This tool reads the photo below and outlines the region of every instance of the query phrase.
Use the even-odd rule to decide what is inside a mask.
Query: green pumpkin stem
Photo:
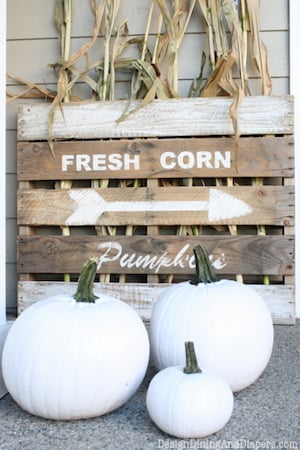
[[[186,365],[183,370],[185,374],[201,373],[201,369],[199,368],[195,351],[194,344],[193,342],[187,341],[189,342],[185,342],[185,343]]]
[[[73,297],[77,302],[90,302],[94,303],[98,297],[94,295],[93,290],[93,285],[95,278],[97,267],[98,262],[97,258],[93,257],[89,257],[83,266],[82,270],[79,277],[78,282],[77,290]]]
[[[213,283],[219,280],[216,275],[210,262],[208,254],[206,250],[203,246],[199,244],[193,250],[195,258],[196,270],[196,275],[194,279],[190,283],[194,285],[197,285],[201,283]]]

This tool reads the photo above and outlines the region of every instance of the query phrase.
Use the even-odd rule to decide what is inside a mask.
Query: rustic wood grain
[[[147,228],[147,235],[153,236],[154,234],[155,236],[159,235],[159,227],[155,225],[148,225]],[[158,283],[159,281],[159,273],[153,273],[153,271],[147,275],[147,283]],[[158,179],[154,179],[150,178],[148,179],[147,180],[147,187],[151,189],[152,188],[156,188],[158,185]]]
[[[134,308],[143,320],[148,321],[151,319],[151,313],[153,304],[159,296],[169,285],[165,284],[150,284],[110,283],[106,284],[100,283],[95,283],[95,292],[111,295],[122,300]],[[271,313],[274,324],[295,324],[294,286],[280,285],[273,286],[269,285],[251,285],[252,288],[262,296]],[[34,303],[50,296],[66,294],[67,295],[73,295],[76,289],[76,283],[50,282],[18,282],[18,289],[19,294],[18,311],[19,314]]]
[[[18,190],[18,225],[32,225],[36,226],[49,225],[142,225],[240,224],[253,224],[292,225],[294,218],[294,190],[292,186],[262,186],[204,187],[171,187],[149,188],[118,188],[54,190],[44,189]],[[203,210],[192,211],[194,202],[204,202]],[[245,202],[235,211],[234,200]],[[148,210],[138,211],[138,205],[146,205]],[[162,202],[159,211],[155,210],[156,202]],[[118,201],[123,203],[119,210],[115,210]],[[181,202],[180,206],[173,206],[173,202]]]
[[[155,100],[121,122],[117,122],[128,106],[128,102],[123,100],[104,102],[67,103],[62,106],[62,111],[57,108],[51,134],[51,139],[81,139],[145,137],[169,137],[223,135],[235,135],[229,111],[233,99],[220,97],[213,98],[187,98],[160,100]],[[240,135],[287,134],[293,133],[293,98],[289,96],[249,96],[242,99],[239,114]],[[18,116],[18,140],[22,141],[33,140],[33,141],[49,139],[48,116],[51,105],[42,103],[40,104],[22,104],[19,109]],[[134,101],[129,106],[130,112],[141,105],[141,101]]]
[[[165,274],[194,274],[195,270],[194,265],[193,248],[201,242],[207,249],[217,273],[230,275],[238,273],[250,274],[289,275],[294,274],[294,240],[292,236],[224,236],[220,235],[186,236],[108,236],[51,236],[18,236],[18,251],[19,255],[18,268],[19,273],[79,273],[83,263],[88,256],[92,254],[99,258],[98,273]]]
[[[235,140],[229,137],[207,138],[149,139],[132,139],[89,141],[73,141],[53,142],[54,158],[51,153],[47,142],[18,142],[18,171],[18,180],[42,180],[69,179],[73,180],[111,178],[119,179],[193,177],[292,177],[294,173],[293,137],[288,135],[283,137],[245,137]],[[219,159],[220,151],[222,156],[226,157],[225,152],[230,152],[230,167],[225,167]],[[67,170],[63,170],[63,160],[65,154],[70,158]],[[175,167],[167,168],[165,163],[170,164]],[[134,167],[139,164],[138,170]],[[99,162],[93,163],[94,159]]]

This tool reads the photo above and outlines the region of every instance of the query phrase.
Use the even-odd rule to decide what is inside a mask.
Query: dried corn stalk
[[[62,61],[64,62],[68,61],[70,54],[71,38],[72,16],[72,0],[57,0],[55,14],[55,18],[60,40],[60,50]],[[59,72],[60,88],[61,94],[62,96],[60,100],[64,102],[68,102],[70,98],[70,90],[68,86],[71,78],[71,74],[66,67]],[[72,186],[72,180],[64,180],[56,183],[56,187],[63,189],[70,189]],[[71,235],[69,226],[62,226],[62,235],[67,236]],[[70,274],[64,273],[64,282],[70,282]]]
[[[166,78],[169,86],[176,95],[178,95],[178,53],[194,8],[196,0],[175,0],[171,2],[167,2],[166,0],[155,0],[160,10],[166,30],[165,38],[161,41],[160,56],[158,59],[158,65],[162,66],[160,59],[163,55],[166,60]]]

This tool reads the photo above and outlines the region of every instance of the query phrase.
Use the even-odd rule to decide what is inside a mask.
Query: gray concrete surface
[[[2,374],[2,360],[1,362],[2,356],[3,348],[7,334],[13,322],[14,321],[8,321],[3,324],[0,325],[0,400],[6,393],[7,395],[7,390],[5,385],[4,382]]]
[[[248,388],[235,395],[235,407],[230,421],[220,432],[203,439],[181,440],[163,433],[151,422],[145,407],[145,395],[148,384],[155,371],[150,365],[147,375],[140,389],[123,407],[113,413],[94,419],[66,422],[51,421],[32,416],[19,408],[8,394],[0,400],[0,449],[56,450],[139,450],[175,448],[180,449],[200,448],[215,449],[239,448],[246,449],[268,448],[300,449],[300,322],[293,326],[275,326],[275,342],[271,360],[267,368],[258,381]]]

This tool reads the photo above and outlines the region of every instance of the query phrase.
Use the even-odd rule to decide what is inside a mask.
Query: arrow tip
[[[230,219],[238,217],[244,216],[252,212],[252,208],[248,204],[241,200],[236,198],[229,194],[217,189],[210,189],[209,200],[209,205],[208,218],[210,222],[216,222]]]

